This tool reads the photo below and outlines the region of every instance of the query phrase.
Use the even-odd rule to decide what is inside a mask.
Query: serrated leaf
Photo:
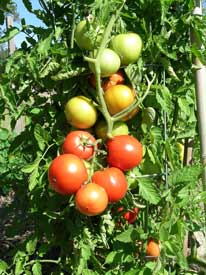
[[[24,173],[30,173],[38,167],[40,159],[38,158],[32,163],[27,165],[20,170]]]
[[[24,272],[23,268],[24,264],[24,259],[19,258],[16,263],[15,268],[15,275],[19,275],[23,273]]]
[[[0,261],[0,272],[6,271],[8,267],[8,265],[5,261],[1,260]]]
[[[156,96],[157,101],[161,107],[162,110],[169,114],[172,112],[172,108],[173,104],[172,103],[172,99],[171,94],[167,87],[163,86],[159,86],[159,89],[157,89]]]
[[[149,179],[138,179],[139,186],[139,190],[142,197],[147,201],[152,204],[158,204],[161,198],[159,193],[158,192],[158,191],[151,180]]]
[[[117,253],[119,253],[119,251],[111,251],[107,256],[105,260],[105,264],[110,264],[114,262],[115,256],[116,258]]]
[[[32,255],[35,251],[37,243],[37,237],[34,236],[33,238],[30,238],[26,244],[26,250],[29,255]]]
[[[128,228],[130,229],[126,230],[115,237],[115,240],[125,243],[133,242],[134,240],[138,238],[139,235],[136,229],[132,228]]]
[[[37,178],[39,175],[38,167],[36,167],[31,174],[29,178],[29,191],[32,191],[34,189],[38,182],[37,183]]]
[[[197,180],[200,175],[202,171],[202,167],[199,165],[195,165],[191,166],[187,166],[180,169],[174,171],[170,174],[168,179],[170,184],[173,185],[180,183],[189,182],[193,182]]]
[[[49,140],[49,136],[48,132],[44,129],[42,127],[40,124],[36,124],[34,130],[34,136],[36,140],[41,151],[43,151],[45,149],[45,145],[47,144]]]
[[[52,38],[53,36],[53,31],[47,38],[42,41],[41,40],[38,44],[37,51],[39,54],[46,55],[48,54],[48,51],[50,47]]]
[[[42,273],[42,267],[40,263],[38,262],[36,262],[32,267],[32,269],[33,275],[41,275]]]

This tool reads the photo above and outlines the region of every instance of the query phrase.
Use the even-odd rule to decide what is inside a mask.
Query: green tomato
[[[121,60],[121,64],[126,65],[133,63],[137,61],[141,53],[143,45],[141,37],[138,34],[134,33],[128,33],[124,34],[120,34],[114,37],[111,41],[111,47],[119,56]]]
[[[112,133],[113,136],[122,135],[128,135],[129,131],[127,124],[123,122],[119,121],[115,122],[114,123]],[[107,137],[107,125],[106,121],[102,120],[95,125],[95,132],[97,137],[103,139],[104,141]]]
[[[100,57],[100,61],[99,59],[100,64],[101,76],[103,77],[107,77],[115,73],[119,70],[120,66],[120,60],[119,56],[112,50],[107,48],[105,49],[104,49]],[[95,73],[95,68],[93,64],[91,63],[89,63],[89,66],[92,72]]]
[[[65,115],[67,120],[73,127],[81,129],[86,129],[92,127],[95,123],[97,119],[97,111],[92,102],[90,99],[83,96],[77,96],[72,98],[66,103],[65,110]]]
[[[77,44],[80,49],[91,50],[93,49],[93,45],[91,39],[86,35],[87,29],[87,24],[86,20],[82,20],[84,21],[80,21],[76,27],[75,32],[75,39]]]

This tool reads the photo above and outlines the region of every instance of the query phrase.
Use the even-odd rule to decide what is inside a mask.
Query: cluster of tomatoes
[[[74,195],[76,208],[84,215],[93,216],[103,213],[109,203],[114,203],[120,201],[125,195],[128,189],[128,185],[125,172],[139,165],[143,156],[143,149],[141,143],[134,137],[130,135],[128,127],[125,122],[138,113],[138,107],[127,113],[120,120],[114,122],[112,132],[112,137],[108,137],[107,132],[107,124],[105,120],[98,118],[99,111],[97,111],[96,106],[99,102],[95,105],[91,99],[80,94],[68,100],[65,106],[65,115],[68,123],[76,129],[68,133],[62,146],[62,154],[56,157],[52,162],[49,168],[48,175],[50,186],[57,192],[63,195]],[[123,111],[136,101],[134,90],[129,86],[124,84],[124,75],[119,66],[126,66],[137,61],[141,53],[142,47],[142,41],[139,35],[134,33],[118,34],[112,38],[110,42],[110,47],[103,50],[99,60],[101,76],[101,85],[105,105],[111,117]],[[76,26],[75,38],[77,45],[84,50],[93,50],[94,44],[86,33],[87,29],[87,21],[82,21]],[[125,211],[122,206],[116,210],[129,223],[133,223],[136,219],[138,211],[136,207],[129,211]],[[104,167],[94,169],[94,164],[100,149],[102,145],[107,156],[101,155],[105,162]],[[96,90],[96,81],[94,64],[89,62],[89,67],[92,73],[89,78],[90,85]],[[156,252],[155,257],[159,253],[158,246],[154,248],[155,243],[151,240],[147,246],[147,254],[153,256],[149,251],[154,249]]]

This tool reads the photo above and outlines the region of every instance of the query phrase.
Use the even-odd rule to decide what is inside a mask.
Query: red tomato
[[[83,161],[78,157],[72,154],[64,154],[55,158],[52,162],[49,168],[48,175],[49,182],[51,187],[57,192],[64,195],[71,194],[75,193],[87,179],[88,177],[86,168]]]
[[[136,218],[138,213],[138,209],[136,206],[135,208],[131,209],[133,210],[127,211],[123,214],[123,218],[128,221],[129,224],[131,224],[135,222],[136,220]]]
[[[131,210],[127,211],[125,211],[123,207],[119,207],[117,210],[117,212],[122,212],[122,215],[121,216],[130,224],[134,223],[136,220],[137,215],[139,210],[137,207],[135,207]]]
[[[73,131],[71,132],[67,135],[62,147],[62,150],[64,154],[68,153],[73,154],[81,158],[86,160],[90,158],[93,155],[94,151],[94,144],[96,140],[89,132],[80,130],[78,131]]]
[[[107,140],[107,149],[108,151],[107,162],[110,166],[119,168],[120,169],[124,171],[131,169],[138,165],[141,162],[143,154],[143,149],[141,143],[135,138],[129,135],[118,135],[120,136],[116,136],[112,139]]]
[[[160,249],[159,244],[158,244],[152,239],[151,238],[147,244],[146,249],[146,254],[149,256],[155,257],[159,257],[160,253]]]
[[[99,185],[101,185],[106,191],[110,202],[115,202],[120,200],[125,196],[128,186],[126,178],[124,174],[120,169],[113,167],[109,168],[107,168],[104,170],[95,172],[92,177],[92,181]]]
[[[77,192],[75,198],[75,203],[76,207],[82,214],[90,216],[93,216],[101,214],[106,208],[108,204],[108,197],[106,192],[104,188],[92,182],[81,187]]]

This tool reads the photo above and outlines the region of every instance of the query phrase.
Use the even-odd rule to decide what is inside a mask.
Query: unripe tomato
[[[124,174],[120,169],[113,167],[109,168],[107,168],[103,170],[96,171],[93,175],[92,177],[92,181],[101,186],[106,190],[108,197],[110,202],[116,202],[120,200],[125,196],[128,186],[126,178]]]
[[[120,34],[114,37],[111,41],[111,47],[119,56],[121,60],[121,64],[126,65],[133,63],[137,61],[141,53],[143,44],[142,41],[141,37],[138,34],[134,33],[127,33],[125,34]]]
[[[75,39],[77,44],[80,49],[91,50],[93,49],[93,44],[91,40],[86,34],[87,30],[88,32],[87,25],[87,21],[85,20],[81,20],[77,25],[75,31]]]
[[[99,60],[100,64],[101,76],[104,77],[110,76],[110,75],[115,73],[119,70],[120,66],[120,60],[119,56],[112,50],[107,48],[105,49],[104,49],[101,55]],[[95,73],[95,69],[94,64],[90,63],[89,62],[89,66],[92,72]]]
[[[63,144],[62,149],[63,153],[70,153],[75,155],[81,158],[86,160],[90,158],[93,155],[94,151],[94,145],[96,140],[89,132],[85,131],[77,130],[79,131],[71,131],[66,137]]]
[[[135,95],[133,90],[129,87],[125,85],[119,84],[120,85],[115,85],[106,90],[104,94],[104,98],[109,112],[111,115],[114,115],[125,109],[135,102]],[[123,119],[123,120],[127,120],[131,118],[138,112],[138,108],[135,108],[132,112],[128,113]]]
[[[81,129],[86,129],[92,127],[95,123],[97,119],[97,111],[92,102],[89,98],[82,96],[77,96],[72,98],[66,103],[65,110],[65,115],[67,119],[68,122],[74,127]]]
[[[55,158],[52,162],[49,168],[48,175],[48,177],[51,188],[55,190],[56,192],[64,195],[71,194],[75,193],[87,179],[88,177],[87,171],[83,161],[78,157],[72,154],[64,154]]]
[[[159,244],[158,244],[152,239],[151,238],[147,244],[146,249],[146,254],[149,256],[155,257],[159,257],[160,253],[160,249]]]
[[[126,123],[121,121],[116,121],[113,126],[112,133],[113,136],[120,135],[128,135],[129,131],[128,127]],[[97,137],[103,139],[104,141],[107,137],[107,125],[106,121],[102,120],[101,120],[95,124],[95,132]]]
[[[140,164],[141,161],[143,156],[143,149],[141,143],[135,138],[129,135],[119,135],[107,141],[107,151],[108,149],[107,163],[112,167],[116,167],[124,171],[131,169]]]
[[[75,204],[77,209],[83,214],[89,216],[93,216],[101,214],[106,208],[108,204],[108,197],[106,192],[104,188],[99,185],[92,182],[89,183],[81,187],[77,192],[75,198]]]

